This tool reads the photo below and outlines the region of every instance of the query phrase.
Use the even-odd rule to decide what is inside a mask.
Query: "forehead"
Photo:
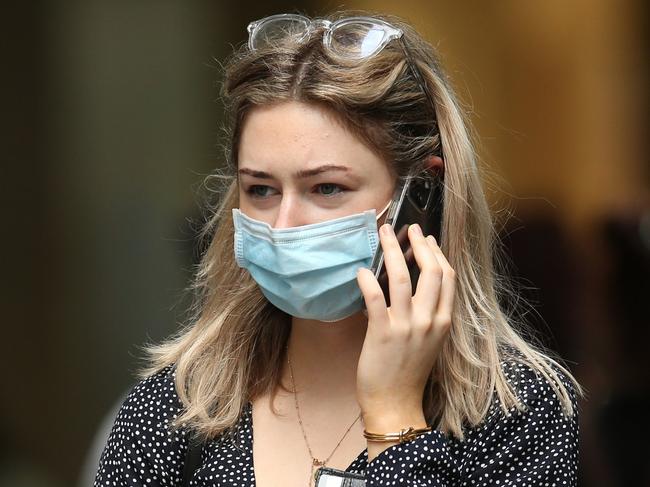
[[[292,101],[254,108],[248,113],[242,129],[238,154],[238,167],[246,167],[258,170],[289,170],[294,171],[325,164],[345,165],[355,172],[360,173],[376,170],[381,166],[387,168],[386,162],[367,146],[363,140],[346,128],[332,112],[318,105]]]

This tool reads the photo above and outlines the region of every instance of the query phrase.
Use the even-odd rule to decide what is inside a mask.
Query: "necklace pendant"
[[[320,467],[325,465],[325,462],[322,461],[315,458],[314,458],[312,462],[312,465],[315,467]]]

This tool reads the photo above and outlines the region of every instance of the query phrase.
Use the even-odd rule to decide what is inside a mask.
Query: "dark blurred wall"
[[[34,445],[38,433],[52,431],[48,407],[57,391],[51,379],[53,363],[48,358],[56,332],[53,326],[38,326],[47,319],[56,301],[50,291],[57,281],[44,278],[52,274],[52,261],[48,257],[49,249],[42,243],[52,241],[53,230],[50,208],[53,196],[48,186],[49,167],[44,163],[47,152],[45,139],[47,104],[52,92],[48,83],[43,82],[48,58],[41,53],[46,35],[44,31],[45,23],[37,3],[23,3],[12,9],[10,15],[3,15],[2,57],[4,65],[2,80],[3,122],[1,127],[3,146],[1,170],[2,198],[2,309],[2,349],[8,371],[4,375],[0,408],[0,485],[16,485],[19,477],[35,486],[51,477],[41,444]]]
[[[132,384],[141,357],[140,346],[168,336],[184,317],[183,288],[187,285],[195,255],[194,232],[186,219],[199,220],[199,185],[203,176],[221,163],[218,63],[230,50],[230,44],[244,41],[247,21],[285,6],[240,1],[235,10],[219,2],[128,1],[19,2],[4,18],[8,33],[7,55],[11,68],[5,71],[8,149],[3,161],[6,260],[4,342],[5,353],[12,370],[2,391],[0,485],[74,485],[100,419]]]

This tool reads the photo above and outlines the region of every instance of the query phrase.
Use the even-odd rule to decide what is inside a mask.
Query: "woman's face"
[[[327,111],[319,106],[292,101],[268,106],[254,108],[246,118],[241,136],[238,161],[240,210],[247,216],[266,222],[275,228],[293,227],[350,215],[374,208],[379,213],[388,203],[392,195],[395,182],[386,162],[373,152],[356,136],[348,131]]]

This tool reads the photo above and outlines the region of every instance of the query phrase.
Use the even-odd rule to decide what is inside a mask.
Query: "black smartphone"
[[[365,487],[365,476],[358,474],[330,468],[326,467],[320,467],[315,474],[315,487]]]
[[[425,236],[433,235],[439,246],[442,244],[441,235],[443,204],[443,183],[439,175],[428,171],[420,175],[401,178],[398,182],[385,222],[392,226],[406,260],[410,275],[413,292],[415,291],[419,274],[419,268],[415,260],[410,244],[407,232],[409,226],[415,223],[419,224]],[[384,255],[380,244],[376,251],[370,268],[377,279],[383,291],[388,307],[390,304],[390,296],[388,286],[388,279],[384,264]]]

